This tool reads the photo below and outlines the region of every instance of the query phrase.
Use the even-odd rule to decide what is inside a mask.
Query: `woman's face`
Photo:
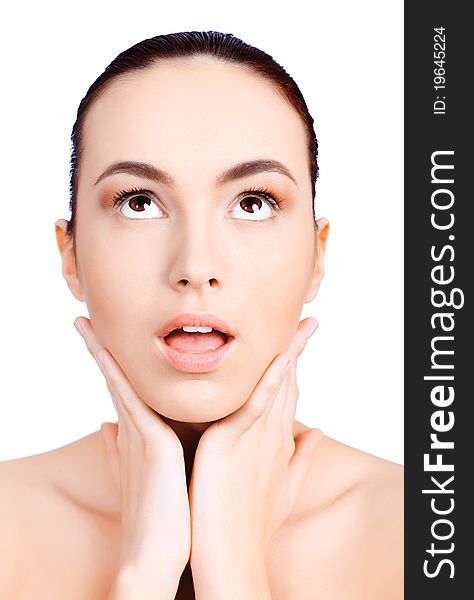
[[[312,215],[311,184],[304,127],[297,113],[266,81],[244,69],[201,58],[190,62],[161,64],[115,81],[93,105],[86,118],[77,199],[75,247],[62,253],[63,261],[71,261],[63,271],[76,297],[86,302],[95,334],[116,359],[140,397],[158,413],[176,421],[202,423],[216,420],[234,412],[245,402],[265,369],[277,353],[286,351],[299,323],[303,303],[313,300],[324,272],[323,260],[328,227],[326,219],[319,219],[320,233],[316,232]],[[157,334],[176,312],[210,312],[229,324],[235,335],[230,352],[219,366],[204,372],[184,372],[171,365],[157,344]],[[97,180],[113,163],[125,161],[144,162],[169,175],[156,181],[141,173],[116,172]],[[291,176],[275,170],[235,171],[223,180],[218,176],[237,165],[261,159],[282,163]],[[265,198],[246,191],[252,188],[265,190],[281,203],[274,207]],[[144,190],[114,207],[114,196],[133,189]],[[57,230],[59,244],[64,231]]]

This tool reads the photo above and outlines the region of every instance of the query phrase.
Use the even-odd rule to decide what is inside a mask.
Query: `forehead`
[[[117,160],[135,160],[149,162],[171,173],[178,179],[215,177],[215,173],[237,162],[258,158],[273,158],[286,164],[300,181],[309,178],[306,139],[303,123],[295,110],[272,86],[268,81],[244,68],[201,58],[187,63],[179,62],[161,63],[113,81],[91,107],[84,124],[84,153],[82,157],[82,170],[86,177],[93,178],[112,162]]]

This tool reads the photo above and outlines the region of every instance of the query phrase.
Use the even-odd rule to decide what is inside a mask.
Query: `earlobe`
[[[80,301],[85,301],[82,292],[78,276],[73,242],[73,238],[67,235],[67,228],[68,222],[64,219],[58,219],[55,223],[55,229],[57,245],[61,256],[62,266],[62,274],[75,298]]]
[[[315,234],[314,257],[314,267],[309,289],[304,302],[309,303],[313,301],[318,293],[320,284],[325,274],[325,269],[324,260],[326,252],[326,246],[330,228],[329,221],[325,218],[321,218],[317,220],[318,227]]]

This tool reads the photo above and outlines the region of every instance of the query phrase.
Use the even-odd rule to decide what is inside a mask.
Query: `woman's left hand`
[[[195,456],[189,491],[191,518],[191,568],[203,568],[210,560],[209,570],[218,570],[218,565],[228,562],[234,566],[240,560],[263,566],[267,547],[271,537],[286,520],[294,504],[300,488],[311,464],[314,448],[323,435],[319,429],[311,429],[294,438],[293,428],[298,392],[296,380],[296,361],[317,326],[316,319],[307,319],[300,322],[294,338],[286,354],[278,354],[267,368],[244,405],[234,413],[213,423],[202,435]]]

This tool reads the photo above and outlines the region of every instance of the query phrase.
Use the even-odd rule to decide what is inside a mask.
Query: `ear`
[[[316,221],[318,226],[315,232],[314,259],[314,267],[309,289],[304,303],[310,303],[316,296],[318,292],[320,284],[325,274],[324,260],[326,251],[326,246],[330,228],[329,221],[325,218],[321,218]]]
[[[58,219],[55,223],[55,231],[58,248],[61,255],[62,265],[62,274],[75,298],[80,301],[85,301],[82,292],[77,271],[75,256],[75,251],[73,243],[73,236],[70,237],[66,234],[68,221],[64,219]]]

